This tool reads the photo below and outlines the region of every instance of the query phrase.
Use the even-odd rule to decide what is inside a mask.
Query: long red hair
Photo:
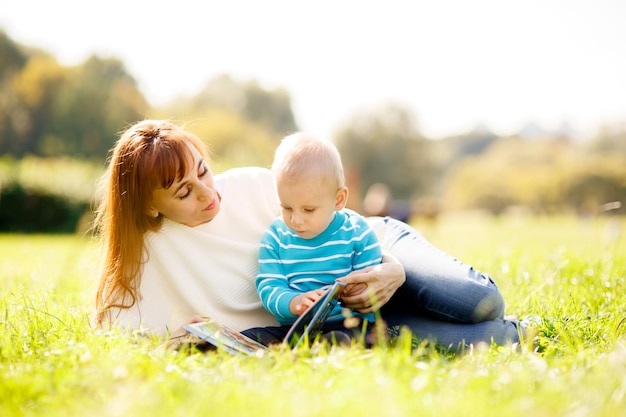
[[[96,324],[101,325],[108,316],[111,308],[131,308],[140,297],[139,290],[142,264],[144,260],[144,238],[146,231],[157,231],[162,223],[162,216],[153,217],[148,211],[151,204],[153,191],[158,188],[169,188],[173,182],[180,181],[190,168],[188,164],[190,154],[189,145],[193,145],[204,158],[208,159],[206,146],[198,137],[171,122],[159,120],[144,120],[133,125],[124,132],[113,148],[108,167],[101,180],[101,197],[96,214],[95,226],[103,241],[104,261],[96,297]]]

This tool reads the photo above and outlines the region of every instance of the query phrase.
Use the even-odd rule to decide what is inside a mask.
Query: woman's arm
[[[386,304],[396,291],[406,280],[404,268],[397,259],[383,249],[383,256],[382,263],[378,265],[353,272],[346,276],[337,280],[348,284],[347,295],[342,296],[342,301],[343,305],[364,314],[376,311]]]

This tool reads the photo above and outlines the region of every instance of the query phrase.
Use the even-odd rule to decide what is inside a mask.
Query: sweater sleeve
[[[289,305],[291,301],[299,292],[290,288],[287,276],[280,258],[279,249],[279,240],[274,223],[266,232],[262,238],[259,251],[259,261],[258,274],[256,278],[256,285],[259,296],[266,310],[275,316],[277,320],[280,324],[292,324],[298,317],[290,313]]]

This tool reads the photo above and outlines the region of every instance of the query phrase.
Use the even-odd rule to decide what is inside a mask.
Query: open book
[[[346,284],[336,281],[329,289],[324,296],[319,299],[304,312],[293,324],[284,340],[285,343],[295,348],[305,341],[313,339],[337,304]],[[210,343],[233,354],[243,354],[254,355],[257,351],[267,349],[267,347],[260,343],[215,321],[208,320],[204,322],[185,325],[185,330]]]

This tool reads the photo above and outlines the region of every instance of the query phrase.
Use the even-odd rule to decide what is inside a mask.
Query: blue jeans
[[[504,300],[494,280],[487,273],[482,273],[454,258],[430,244],[421,234],[407,224],[389,217],[369,217],[368,222],[376,231],[383,249],[387,250],[398,259],[405,269],[406,281],[381,310],[381,315],[390,327],[399,326],[407,326],[416,337],[435,341],[442,345],[457,349],[465,345],[481,342],[503,344],[520,341],[516,322],[504,320]]]
[[[242,333],[246,336],[251,338],[267,346],[274,344],[279,344],[285,341],[285,338],[291,327],[291,325],[284,325],[280,326],[275,326],[251,328],[243,331]],[[323,334],[328,334],[336,332],[341,332],[348,340],[361,338],[361,326],[357,326],[349,329],[345,327],[343,320],[338,321],[326,322],[319,331]],[[311,337],[312,342],[318,334],[313,334]],[[373,326],[370,324],[368,330]]]

